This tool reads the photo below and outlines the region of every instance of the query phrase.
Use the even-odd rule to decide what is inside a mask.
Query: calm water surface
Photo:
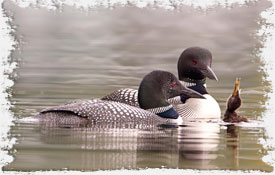
[[[133,7],[118,7],[112,10],[100,8],[94,9],[88,12],[66,7],[61,11],[49,11],[44,9],[20,8],[7,0],[4,6],[8,13],[13,19],[13,24],[16,28],[16,37],[21,41],[19,46],[12,56],[12,60],[19,62],[19,67],[14,74],[15,78],[11,100],[14,104],[13,110],[16,119],[32,116],[44,108],[61,104],[77,99],[91,99],[101,97],[117,89],[125,87],[138,88],[139,82],[146,73],[156,69],[160,69],[170,71],[177,75],[176,65],[178,57],[185,48],[196,45],[208,48],[213,52],[213,68],[219,78],[219,82],[208,80],[208,90],[217,100],[224,112],[226,101],[234,86],[235,77],[242,77],[241,82],[243,105],[238,113],[258,122],[262,120],[261,116],[265,109],[265,94],[269,91],[268,83],[263,80],[265,75],[261,68],[262,64],[256,54],[260,44],[260,40],[255,34],[263,22],[260,18],[259,13],[271,5],[267,1],[261,1],[227,9],[218,7],[204,11],[196,10],[189,7],[180,7],[174,11],[166,11],[162,9],[140,9]],[[15,158],[13,162],[3,168],[7,170],[30,171],[35,170],[94,170],[132,168],[159,168],[232,169],[273,171],[272,167],[263,162],[262,157],[267,153],[257,139],[265,137],[265,129],[257,125],[227,126],[207,122],[189,123],[175,128],[152,126],[96,126],[92,128],[51,128],[28,123],[16,122],[10,132],[12,137],[17,137],[17,143],[10,152]]]

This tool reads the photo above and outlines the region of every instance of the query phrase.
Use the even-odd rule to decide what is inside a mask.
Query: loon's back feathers
[[[85,100],[77,101],[63,105],[55,107],[48,108],[41,111],[40,116],[43,119],[48,120],[45,117],[50,117],[46,115],[43,116],[43,114],[46,114],[53,112],[62,114],[63,113],[70,113],[78,116],[78,118],[88,119],[91,122],[107,122],[105,121],[112,122],[141,122],[145,121],[154,122],[152,121],[158,122],[162,122],[166,121],[166,120],[148,111],[125,104],[111,101],[106,101],[98,99],[93,100]]]
[[[131,106],[140,107],[138,101],[138,90],[136,90],[128,88],[123,88],[125,89],[121,89],[114,91],[111,93],[101,98],[101,100],[112,101],[123,103],[127,104]]]

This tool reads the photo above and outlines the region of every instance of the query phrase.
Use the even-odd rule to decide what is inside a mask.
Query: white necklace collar
[[[157,114],[162,113],[169,110],[170,109],[174,107],[170,104],[170,105],[164,107],[160,107],[148,109],[146,110],[149,111],[155,114]]]

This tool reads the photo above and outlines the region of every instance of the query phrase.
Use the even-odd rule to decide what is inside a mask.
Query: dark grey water
[[[142,77],[147,73],[156,69],[168,70],[177,75],[176,64],[180,53],[187,47],[196,45],[208,48],[213,54],[213,68],[219,78],[220,82],[208,81],[208,90],[217,100],[224,112],[226,100],[233,89],[235,77],[242,77],[241,82],[243,105],[239,112],[242,116],[246,116],[251,120],[261,121],[262,114],[265,110],[265,95],[269,89],[268,83],[264,81],[265,74],[261,69],[262,64],[256,54],[260,44],[260,40],[255,34],[263,22],[260,18],[259,13],[268,7],[270,3],[263,1],[249,3],[241,7],[235,5],[231,10],[218,7],[204,11],[197,10],[183,6],[174,11],[166,11],[162,9],[140,9],[133,7],[118,7],[112,10],[100,8],[92,10],[88,12],[66,7],[61,11],[52,11],[30,8],[22,9],[7,0],[4,6],[8,13],[13,19],[13,24],[16,28],[16,37],[21,41],[18,50],[13,53],[12,60],[19,62],[19,67],[16,72],[15,84],[12,90],[11,100],[14,104],[13,110],[17,119],[32,116],[44,108],[61,104],[71,100],[97,98],[123,87],[137,88]],[[231,169],[272,171],[274,169],[260,160],[267,153],[257,139],[265,137],[264,128],[249,126],[223,126],[213,123],[188,123],[177,128],[130,126],[121,127],[100,126],[92,128],[77,128],[73,129],[59,128],[47,128],[32,124],[18,122],[10,131],[12,136],[18,139],[17,143],[10,152],[16,160],[4,167],[4,170],[20,170],[24,171],[39,170],[60,170],[64,169],[77,170],[87,170],[158,167],[208,169]]]

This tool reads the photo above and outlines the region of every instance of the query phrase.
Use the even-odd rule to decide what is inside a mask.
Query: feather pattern
[[[199,99],[191,98],[187,100],[184,104],[175,104],[173,105],[174,109],[178,112],[181,117],[188,119],[220,119],[221,111],[219,106],[215,99],[210,95],[208,94],[204,94],[203,96],[207,99]]]
[[[36,117],[42,120],[49,120],[53,121],[55,117],[52,116],[58,114],[58,120],[62,119],[62,113],[67,115],[68,113],[73,114],[76,116],[69,119],[63,119],[64,120],[70,120],[69,124],[79,124],[79,118],[82,118],[83,122],[86,119],[91,122],[101,123],[102,122],[138,122],[161,123],[165,123],[169,122],[174,123],[174,120],[165,119],[161,118],[152,112],[156,112],[161,111],[167,109],[153,109],[150,111],[135,107],[125,104],[117,102],[100,100],[99,98],[94,100],[82,100],[55,107],[48,108],[40,112]],[[170,108],[173,106],[169,106]],[[74,122],[73,120],[77,120]],[[61,115],[61,119],[60,118]]]
[[[168,106],[155,108],[149,109],[146,110],[149,111],[155,114],[163,113],[163,112],[167,111],[172,108],[174,107],[171,105]]]
[[[138,91],[133,89],[125,88],[126,89],[121,89],[117,90],[106,96],[105,96],[100,100],[113,101],[127,104],[131,106],[140,107],[138,103]]]

